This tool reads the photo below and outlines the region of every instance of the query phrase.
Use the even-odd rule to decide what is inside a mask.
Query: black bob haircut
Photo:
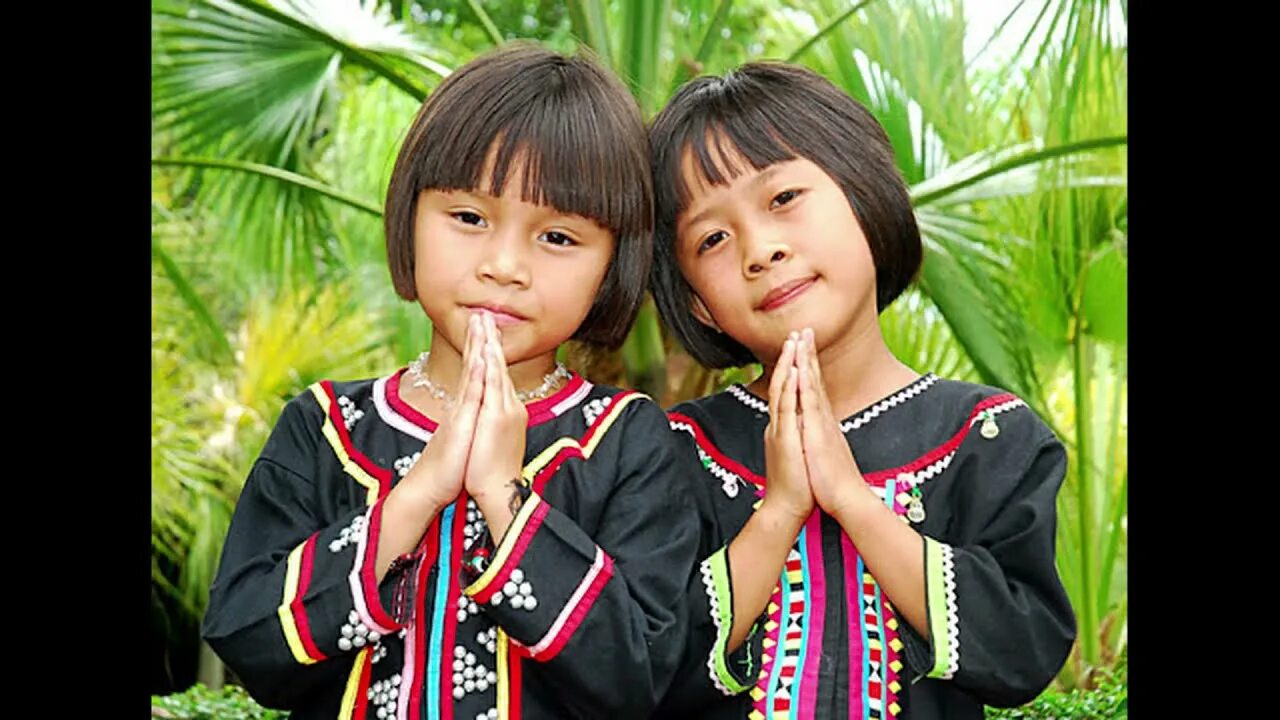
[[[427,189],[477,191],[489,159],[493,162],[486,193],[500,196],[508,178],[522,171],[520,199],[589,218],[612,233],[616,242],[610,264],[591,309],[572,339],[607,348],[620,346],[641,304],[652,260],[653,199],[647,138],[638,105],[618,78],[586,55],[568,57],[530,44],[514,43],[476,58],[445,79],[422,105],[400,149],[388,187],[384,217],[388,264],[396,292],[405,300],[415,300],[414,217],[419,194]]]
[[[675,256],[676,222],[690,201],[691,189],[680,171],[683,157],[690,152],[703,181],[714,186],[724,185],[747,170],[736,166],[725,146],[730,146],[757,171],[801,156],[822,168],[841,187],[869,243],[875,267],[878,313],[892,303],[917,275],[922,259],[922,244],[910,198],[886,133],[869,111],[823,77],[806,68],[778,62],[752,62],[722,76],[699,77],[683,85],[652,123],[649,132],[656,203],[654,259],[650,283],[655,301],[665,323],[694,358],[708,368],[737,367],[757,361],[748,349],[733,339],[702,324],[691,313],[694,292],[682,275]]]

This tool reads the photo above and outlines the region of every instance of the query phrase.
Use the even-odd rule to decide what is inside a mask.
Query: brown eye
[[[487,225],[484,219],[476,213],[468,211],[450,213],[453,218],[464,224],[479,227],[486,227]]]
[[[770,209],[776,209],[791,202],[793,200],[801,193],[796,190],[787,190],[776,195],[772,200],[770,204]]]
[[[716,246],[728,236],[722,231],[715,231],[706,237],[700,244],[697,250],[697,254],[701,255]]]
[[[549,231],[539,235],[539,240],[558,247],[569,247],[579,244],[573,238],[563,233],[555,231]]]

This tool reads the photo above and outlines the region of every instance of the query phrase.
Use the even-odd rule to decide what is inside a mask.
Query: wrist
[[[812,506],[806,508],[797,503],[776,499],[771,502],[766,491],[766,496],[756,514],[772,528],[782,530],[792,534],[797,534],[812,512]]]

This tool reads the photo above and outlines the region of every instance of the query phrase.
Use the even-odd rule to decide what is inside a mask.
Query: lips
[[[506,306],[494,303],[481,303],[472,305],[465,305],[469,310],[486,313],[492,316],[496,325],[500,327],[511,325],[526,321],[528,318],[517,311]]]
[[[812,287],[818,278],[814,275],[789,281],[775,287],[768,292],[757,306],[757,310],[766,312],[779,308],[795,299]]]

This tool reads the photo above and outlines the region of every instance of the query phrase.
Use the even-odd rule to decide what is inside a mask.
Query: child
[[[592,384],[555,363],[556,348],[571,338],[607,347],[620,345],[641,301],[651,258],[652,198],[645,133],[638,109],[620,82],[590,61],[517,45],[480,57],[450,76],[427,100],[408,132],[390,180],[385,216],[388,259],[397,293],[422,305],[434,328],[431,352],[387,377],[351,382],[319,382],[288,403],[246,482],[234,516],[204,622],[204,636],[259,701],[303,718],[481,718],[646,717],[668,687],[682,650],[687,620],[677,609],[697,553],[696,509],[686,501],[666,416],[644,395]]]
[[[650,127],[657,208],[653,291],[663,318],[698,362],[714,368],[761,362],[766,372],[756,382],[674,407],[670,425],[687,440],[686,455],[704,466],[702,561],[690,592],[691,639],[677,683],[662,705],[666,715],[706,718],[981,718],[984,705],[1013,706],[1034,699],[1061,669],[1075,636],[1074,618],[1054,565],[1055,499],[1066,468],[1065,450],[1046,425],[1017,398],[1000,390],[918,374],[889,353],[877,317],[906,287],[921,265],[921,238],[886,134],[867,111],[820,76],[802,67],[753,62],[721,78],[698,78],[681,88]]]

